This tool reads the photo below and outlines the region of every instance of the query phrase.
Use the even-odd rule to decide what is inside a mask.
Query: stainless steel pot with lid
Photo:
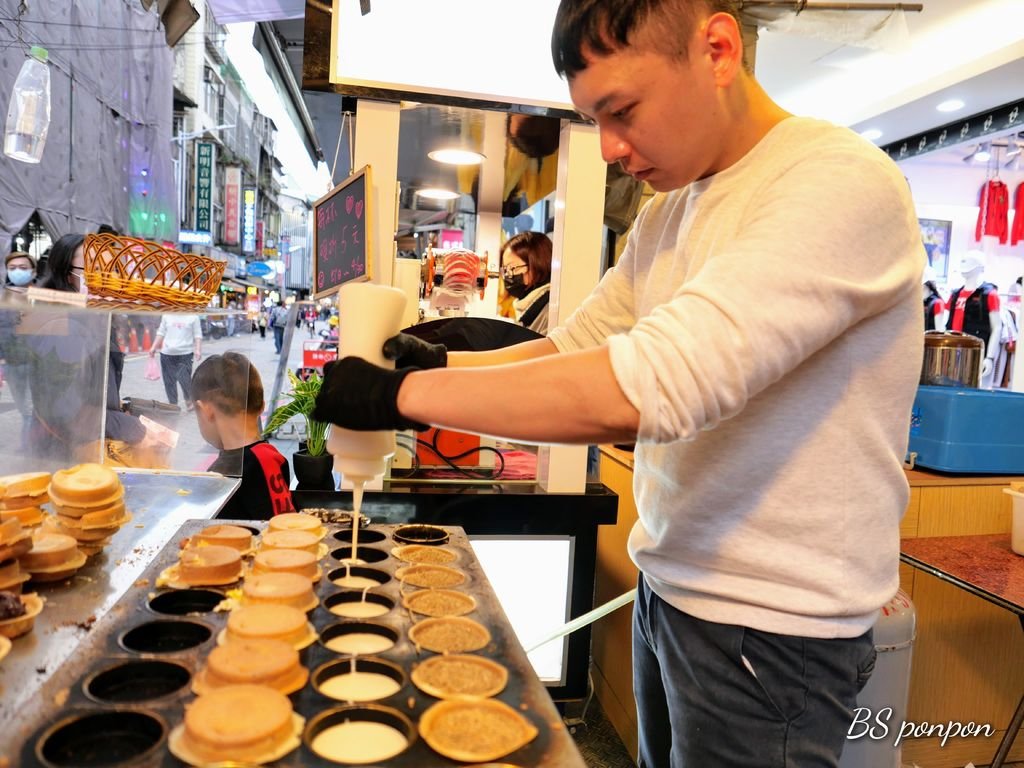
[[[975,388],[979,387],[981,366],[984,355],[984,343],[981,339],[968,334],[956,331],[927,331],[924,335],[925,348],[920,383],[924,385]]]

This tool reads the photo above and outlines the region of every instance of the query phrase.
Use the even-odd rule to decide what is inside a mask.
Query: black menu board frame
[[[317,299],[335,294],[340,286],[347,282],[372,280],[373,268],[373,229],[371,225],[373,210],[370,200],[372,188],[371,165],[366,165],[351,175],[314,203],[313,233],[314,237],[312,292]],[[325,287],[320,288],[320,274],[327,266],[329,252],[322,252],[321,247],[333,251],[330,255],[340,259],[337,249],[339,237],[344,244],[344,251],[353,243],[362,245],[362,254],[355,256],[349,267],[333,266],[329,268],[331,272],[325,274]],[[338,273],[334,278],[327,278],[331,273]],[[362,191],[361,198],[356,194],[361,187]]]

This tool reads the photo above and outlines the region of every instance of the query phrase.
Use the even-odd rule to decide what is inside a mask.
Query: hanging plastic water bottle
[[[4,141],[4,153],[11,158],[28,163],[40,163],[50,122],[50,74],[47,62],[49,52],[44,48],[33,45],[28,59],[23,64],[14,87],[8,111]]]

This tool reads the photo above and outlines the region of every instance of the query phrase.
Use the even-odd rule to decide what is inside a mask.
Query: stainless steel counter
[[[115,534],[103,552],[92,558],[70,579],[46,585],[27,582],[24,591],[35,591],[47,600],[32,632],[13,641],[12,651],[0,664],[0,734],[10,733],[19,713],[75,648],[96,621],[106,614],[137,579],[185,521],[192,519],[209,519],[217,513],[236,488],[239,479],[210,475],[160,473],[126,470],[119,473],[126,492],[126,505],[134,519]],[[0,755],[4,746],[0,735]]]

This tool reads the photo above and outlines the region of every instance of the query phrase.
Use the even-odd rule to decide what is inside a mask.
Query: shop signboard
[[[212,245],[212,236],[210,232],[201,232],[193,230],[179,230],[179,243],[190,245]]]
[[[261,219],[256,221],[255,250],[256,255],[260,257],[263,253],[264,247],[264,221]]]
[[[241,168],[237,166],[230,166],[225,169],[224,236],[225,243],[229,245],[237,245],[239,241],[239,214],[241,187]]]
[[[464,234],[462,230],[446,229],[441,230],[440,244],[440,248],[445,249],[464,248]]]
[[[242,253],[255,253],[256,249],[256,187],[244,187],[242,195],[242,224],[241,228],[242,248]]]
[[[196,142],[196,231],[203,232],[212,232],[212,186],[214,174],[214,144],[210,142]]]
[[[264,262],[253,262],[248,265],[247,271],[249,275],[259,277],[270,275],[273,271],[272,267]]]

